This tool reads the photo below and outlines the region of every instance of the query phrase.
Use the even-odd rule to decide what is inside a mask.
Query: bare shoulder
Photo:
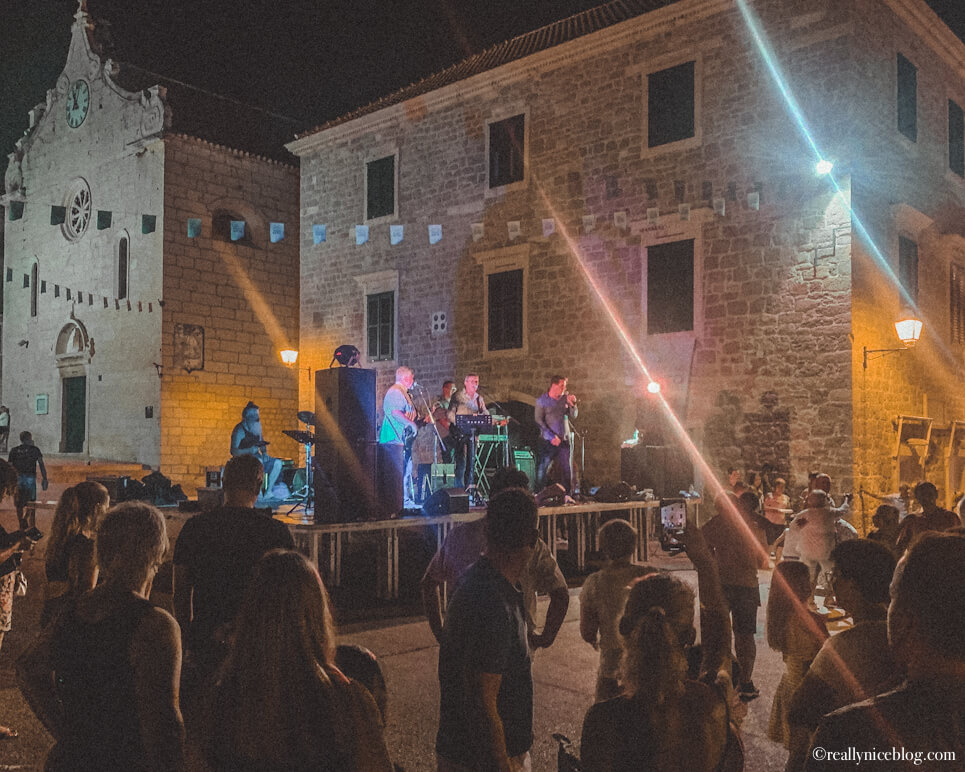
[[[136,651],[142,651],[147,648],[156,650],[161,649],[169,649],[173,647],[180,648],[180,628],[174,617],[168,612],[161,608],[152,606],[145,614],[136,630],[133,643]]]

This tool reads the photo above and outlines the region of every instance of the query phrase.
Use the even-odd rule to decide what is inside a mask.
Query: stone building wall
[[[164,372],[161,381],[161,471],[185,485],[203,484],[204,467],[223,464],[229,455],[230,433],[249,399],[260,405],[263,427],[271,455],[298,460],[302,447],[281,433],[283,429],[305,428],[297,423],[297,377],[305,369],[287,369],[277,353],[287,347],[297,348],[298,322],[297,170],[292,167],[186,137],[167,137],[164,176],[164,307],[161,349]],[[204,328],[204,367],[187,372],[181,350],[175,347],[178,324]],[[219,211],[247,221],[250,238],[234,243],[212,231]],[[286,223],[285,239],[272,244],[269,238],[269,222]],[[202,236],[192,239],[187,236],[187,218],[201,218]]]
[[[965,420],[965,398],[962,391],[964,345],[951,339],[950,300],[950,265],[965,265],[965,181],[948,168],[948,98],[965,106],[965,47],[947,30],[934,23],[927,33],[917,28],[915,16],[909,16],[911,4],[857,1],[854,16],[861,21],[857,33],[869,44],[855,49],[856,67],[862,76],[861,113],[866,118],[854,127],[854,152],[861,160],[861,181],[855,191],[855,211],[870,237],[856,241],[854,294],[855,484],[876,493],[892,491],[897,481],[913,483],[922,476],[922,466],[908,462],[909,446],[902,448],[902,469],[896,473],[898,415],[921,416],[933,419],[931,443],[923,460],[925,476],[936,484],[949,506],[955,493],[963,491],[962,460],[946,463],[951,421]],[[863,349],[901,348],[892,325],[906,304],[897,287],[899,235],[919,244],[918,312],[925,325],[921,341],[914,349],[870,359],[864,369]],[[899,52],[917,66],[917,142],[911,142],[898,132],[896,114],[896,59]]]
[[[9,159],[4,188],[9,201],[24,204],[22,218],[6,222],[5,236],[3,396],[11,411],[11,435],[30,429],[38,445],[49,455],[65,450],[65,411],[62,398],[65,377],[87,377],[80,396],[85,401],[78,457],[135,461],[155,465],[159,462],[158,382],[152,362],[158,360],[160,343],[161,233],[142,233],[142,214],[162,214],[161,186],[164,152],[157,137],[162,125],[156,93],[128,94],[118,87],[91,50],[82,27],[75,25],[65,69],[44,102],[32,112],[30,129]],[[89,190],[89,221],[71,235],[63,225],[51,225],[51,207],[66,206],[80,186]],[[82,80],[89,89],[89,111],[77,126],[67,124],[68,90]],[[122,236],[129,242],[129,289],[127,299],[117,300],[117,249]],[[97,222],[98,211],[111,212],[110,224]],[[31,294],[36,293],[36,316],[31,311]]]
[[[850,231],[848,210],[810,174],[813,163],[748,41],[747,29],[732,4],[684,2],[319,133],[293,144],[302,161],[302,348],[325,364],[333,346],[350,341],[363,348],[365,278],[383,271],[398,275],[399,356],[380,368],[380,391],[399,362],[413,367],[419,380],[436,388],[443,378],[477,371],[485,389],[503,398],[542,393],[551,374],[561,371],[582,400],[581,427],[586,433],[587,473],[594,480],[615,479],[619,465],[619,441],[637,428],[661,422],[672,437],[674,424],[644,391],[646,379],[625,342],[630,342],[663,386],[668,403],[709,463],[702,478],[731,464],[756,469],[768,462],[798,484],[816,464],[849,485],[851,472],[850,327]],[[644,335],[643,300],[647,246],[684,238],[696,239],[697,326],[692,334]],[[646,73],[696,55],[702,68],[700,142],[658,153],[646,148],[642,82]],[[484,264],[499,259],[528,260],[525,347],[512,355],[484,353]],[[486,188],[486,121],[524,111],[529,125],[527,182],[497,193]],[[398,151],[398,222],[407,228],[402,245],[388,245],[388,223],[372,223],[369,243],[355,246],[353,226],[364,221],[363,177],[365,161]],[[847,41],[813,42],[792,27],[794,2],[759,3],[786,45],[799,42],[797,72],[847,53]],[[837,25],[838,5],[821,4],[809,30]],[[438,310],[448,313],[449,333],[432,337],[429,317]],[[328,242],[312,245],[312,223],[328,224]],[[842,88],[840,68],[822,75],[824,88]],[[441,223],[444,240],[429,246],[424,228]],[[519,220],[522,236],[511,241],[506,222]],[[556,233],[542,236],[542,219],[554,217]],[[747,194],[759,190],[760,210],[748,207]],[[483,223],[484,237],[473,242],[470,225]],[[726,200],[723,217],[711,208],[717,197]],[[678,203],[691,204],[689,220],[678,215]],[[627,213],[626,227],[614,223],[617,212]],[[584,230],[585,215],[595,216],[592,232]],[[659,222],[647,222],[651,208],[659,209]]]

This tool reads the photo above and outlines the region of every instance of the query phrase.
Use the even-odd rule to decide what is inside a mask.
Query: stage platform
[[[368,534],[375,537],[378,546],[376,597],[385,600],[396,600],[400,593],[400,546],[402,531],[429,528],[433,530],[437,549],[457,524],[483,519],[486,507],[475,507],[466,513],[432,516],[412,515],[381,520],[318,524],[301,511],[286,514],[292,503],[283,503],[272,515],[288,527],[298,548],[322,571],[327,584],[341,588],[343,580],[343,552],[345,541],[355,534]],[[659,537],[659,500],[615,503],[588,502],[568,505],[539,507],[539,532],[557,561],[558,552],[565,549],[578,573],[586,572],[587,556],[599,552],[598,531],[604,520],[614,517],[624,517],[637,529],[638,537],[634,559],[645,562],[650,558],[649,543]],[[174,544],[185,521],[198,512],[163,506],[171,546],[165,559],[170,560]],[[57,503],[53,499],[27,504],[28,513],[32,509],[40,530],[47,531]],[[691,500],[690,506],[699,507],[699,500]],[[565,523],[566,540],[560,535]]]
[[[399,561],[400,533],[407,529],[433,528],[437,549],[455,525],[482,519],[485,515],[485,507],[476,507],[467,513],[433,516],[409,516],[373,521],[316,524],[303,514],[281,515],[276,513],[275,517],[288,526],[298,547],[321,569],[320,560],[325,558],[328,580],[334,587],[341,587],[343,541],[348,535],[362,533],[376,534],[379,541],[378,598],[395,599],[399,594]],[[649,557],[647,542],[656,535],[657,519],[651,513],[659,513],[660,501],[629,501],[618,503],[587,503],[539,508],[541,534],[556,559],[560,545],[558,535],[562,517],[566,522],[568,535],[566,549],[573,556],[577,571],[585,571],[587,552],[598,550],[597,537],[599,526],[607,517],[622,516],[634,525],[639,535],[634,559],[645,562]]]

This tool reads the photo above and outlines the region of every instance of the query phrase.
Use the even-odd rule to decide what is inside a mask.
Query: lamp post
[[[915,346],[919,340],[922,332],[923,322],[909,311],[902,314],[900,319],[894,323],[896,335],[903,346],[895,348],[873,349],[863,348],[863,368],[867,369],[869,359],[879,358],[889,354],[904,351]]]

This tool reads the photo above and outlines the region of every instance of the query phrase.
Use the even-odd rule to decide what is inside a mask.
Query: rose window
[[[64,234],[68,240],[75,241],[82,237],[89,225],[92,212],[91,194],[88,184],[82,179],[78,179],[71,187],[67,195],[66,204],[65,221],[63,225]]]

